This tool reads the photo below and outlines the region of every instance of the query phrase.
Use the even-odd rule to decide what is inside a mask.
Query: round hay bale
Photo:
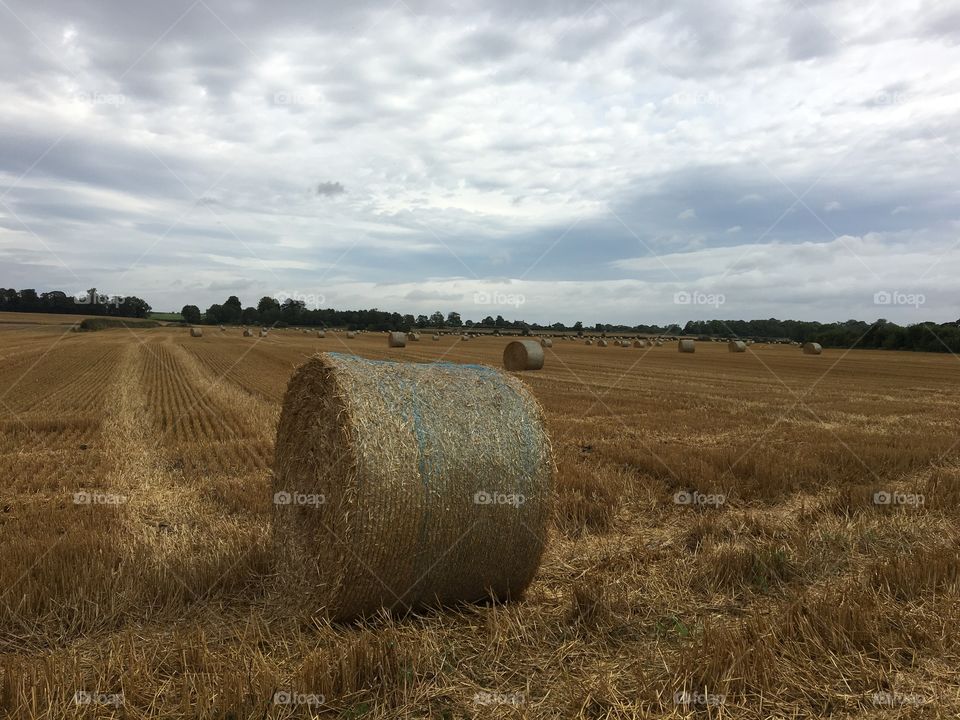
[[[226,330],[225,326],[221,325],[220,324],[219,328],[221,332],[225,332]]]
[[[440,340],[440,336],[439,334],[435,334],[432,336],[432,340],[434,341],[438,341]]]
[[[248,329],[244,329],[243,332],[243,336],[246,337],[252,337],[252,332]]]
[[[588,338],[584,342],[585,345],[591,345],[593,344],[592,340]]]
[[[638,339],[633,342],[633,347],[638,348],[643,348],[647,347],[647,344],[646,340],[642,339]]]
[[[322,331],[317,331],[316,335],[318,339],[322,339],[326,338],[325,331],[320,330]]]
[[[663,345],[663,341],[658,339],[655,343],[655,346],[658,347],[662,347]]]
[[[728,351],[733,353],[737,353],[746,352],[747,346],[745,342],[738,340],[732,340],[728,342]]]
[[[818,355],[822,353],[822,347],[819,343],[811,342],[803,344],[802,351],[805,354],[809,354]]]
[[[695,353],[695,341],[691,339],[679,339],[678,342],[678,351],[682,353]]]
[[[259,332],[259,337],[263,338],[268,336],[268,331],[265,329],[261,329]]]
[[[354,339],[356,336],[356,332],[352,331],[348,331],[346,334],[347,339]]]
[[[418,333],[408,333],[406,338],[410,341],[419,342],[420,340],[420,334]]]
[[[600,347],[606,347],[608,346],[608,342],[604,339],[600,339],[596,344]]]
[[[540,342],[541,346],[545,348],[549,348],[553,347],[553,343],[552,339],[548,338],[542,338]]]
[[[391,347],[401,348],[406,346],[407,336],[404,332],[391,332],[388,337],[388,346]]]
[[[190,329],[190,336],[193,337],[201,337],[203,336],[203,332],[201,328],[194,327]]]
[[[468,341],[470,340],[469,336],[465,335],[464,335],[462,336],[461,337],[461,341]]]
[[[486,366],[445,363],[416,364],[375,361],[338,353],[320,353],[296,370],[288,385],[278,426],[274,469],[275,541],[282,550],[280,572],[284,583],[302,590],[334,620],[345,620],[387,609],[445,606],[462,601],[518,599],[534,577],[541,558],[552,508],[554,461],[540,406],[521,381]]]
[[[512,371],[538,370],[543,368],[544,360],[543,345],[532,340],[510,341],[503,351],[503,364],[506,369]]]

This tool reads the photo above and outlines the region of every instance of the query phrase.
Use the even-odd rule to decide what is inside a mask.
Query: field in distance
[[[61,316],[64,333],[26,324],[3,331],[0,355],[0,713],[26,718],[126,716],[175,718],[350,717],[708,717],[958,715],[958,570],[960,367],[952,355],[832,350],[811,357],[792,346],[756,346],[735,355],[720,343],[697,343],[695,354],[678,354],[675,343],[643,349],[555,341],[542,371],[522,375],[544,407],[558,466],[556,514],[541,571],[522,602],[332,626],[276,583],[269,468],[281,399],[293,368],[317,351],[349,352],[380,359],[482,363],[498,366],[507,338],[486,337],[463,342],[455,335],[388,349],[385,334],[272,332],[264,339],[209,327],[196,339],[181,327],[66,333],[79,316]]]

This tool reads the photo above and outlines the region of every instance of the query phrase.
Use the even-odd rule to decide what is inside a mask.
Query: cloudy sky
[[[536,0],[335,2],[296,0],[170,0],[159,4],[120,0],[0,0],[0,286],[138,294],[159,310],[208,305],[235,293],[248,305],[264,294],[302,297],[310,306],[387,309],[413,313],[456,310],[475,320],[492,313],[535,321],[663,323],[700,318],[956,320],[960,314],[960,4],[920,0],[879,2],[659,0],[645,2]]]

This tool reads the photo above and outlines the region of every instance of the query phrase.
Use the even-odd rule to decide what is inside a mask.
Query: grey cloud
[[[342,194],[346,192],[344,186],[339,182],[325,181],[327,182],[320,182],[316,188],[316,193],[321,196],[333,196]]]

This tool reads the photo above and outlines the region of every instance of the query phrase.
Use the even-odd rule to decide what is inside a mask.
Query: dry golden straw
[[[325,339],[325,331],[324,331],[320,330],[322,331],[317,331],[317,338],[323,339],[324,337]]]
[[[190,333],[191,337],[201,337],[203,336],[203,332],[201,328],[194,327],[190,329]]]
[[[509,342],[503,351],[503,363],[505,368],[510,371],[538,370],[543,368],[544,360],[543,346],[538,342],[530,340],[522,340]]]
[[[695,341],[691,339],[682,339],[678,341],[678,351],[682,353],[695,353]]]
[[[407,336],[404,332],[391,332],[388,337],[388,346],[391,347],[401,348],[406,346]]]
[[[444,363],[417,364],[376,361],[338,353],[320,353],[296,370],[288,385],[278,428],[274,470],[275,538],[282,555],[281,570],[286,583],[302,586],[316,604],[338,621],[372,613],[383,607],[398,609],[520,597],[538,570],[552,508],[554,461],[540,406],[521,381],[485,366]]]
[[[541,346],[547,348],[552,347],[553,343],[552,339],[548,338],[542,338],[540,342]]]
[[[818,355],[822,353],[822,346],[818,343],[812,342],[808,342],[803,345],[802,350],[804,354],[809,354]]]
[[[739,353],[746,352],[747,346],[745,342],[738,340],[732,340],[728,342],[728,348],[729,352],[735,353]]]

